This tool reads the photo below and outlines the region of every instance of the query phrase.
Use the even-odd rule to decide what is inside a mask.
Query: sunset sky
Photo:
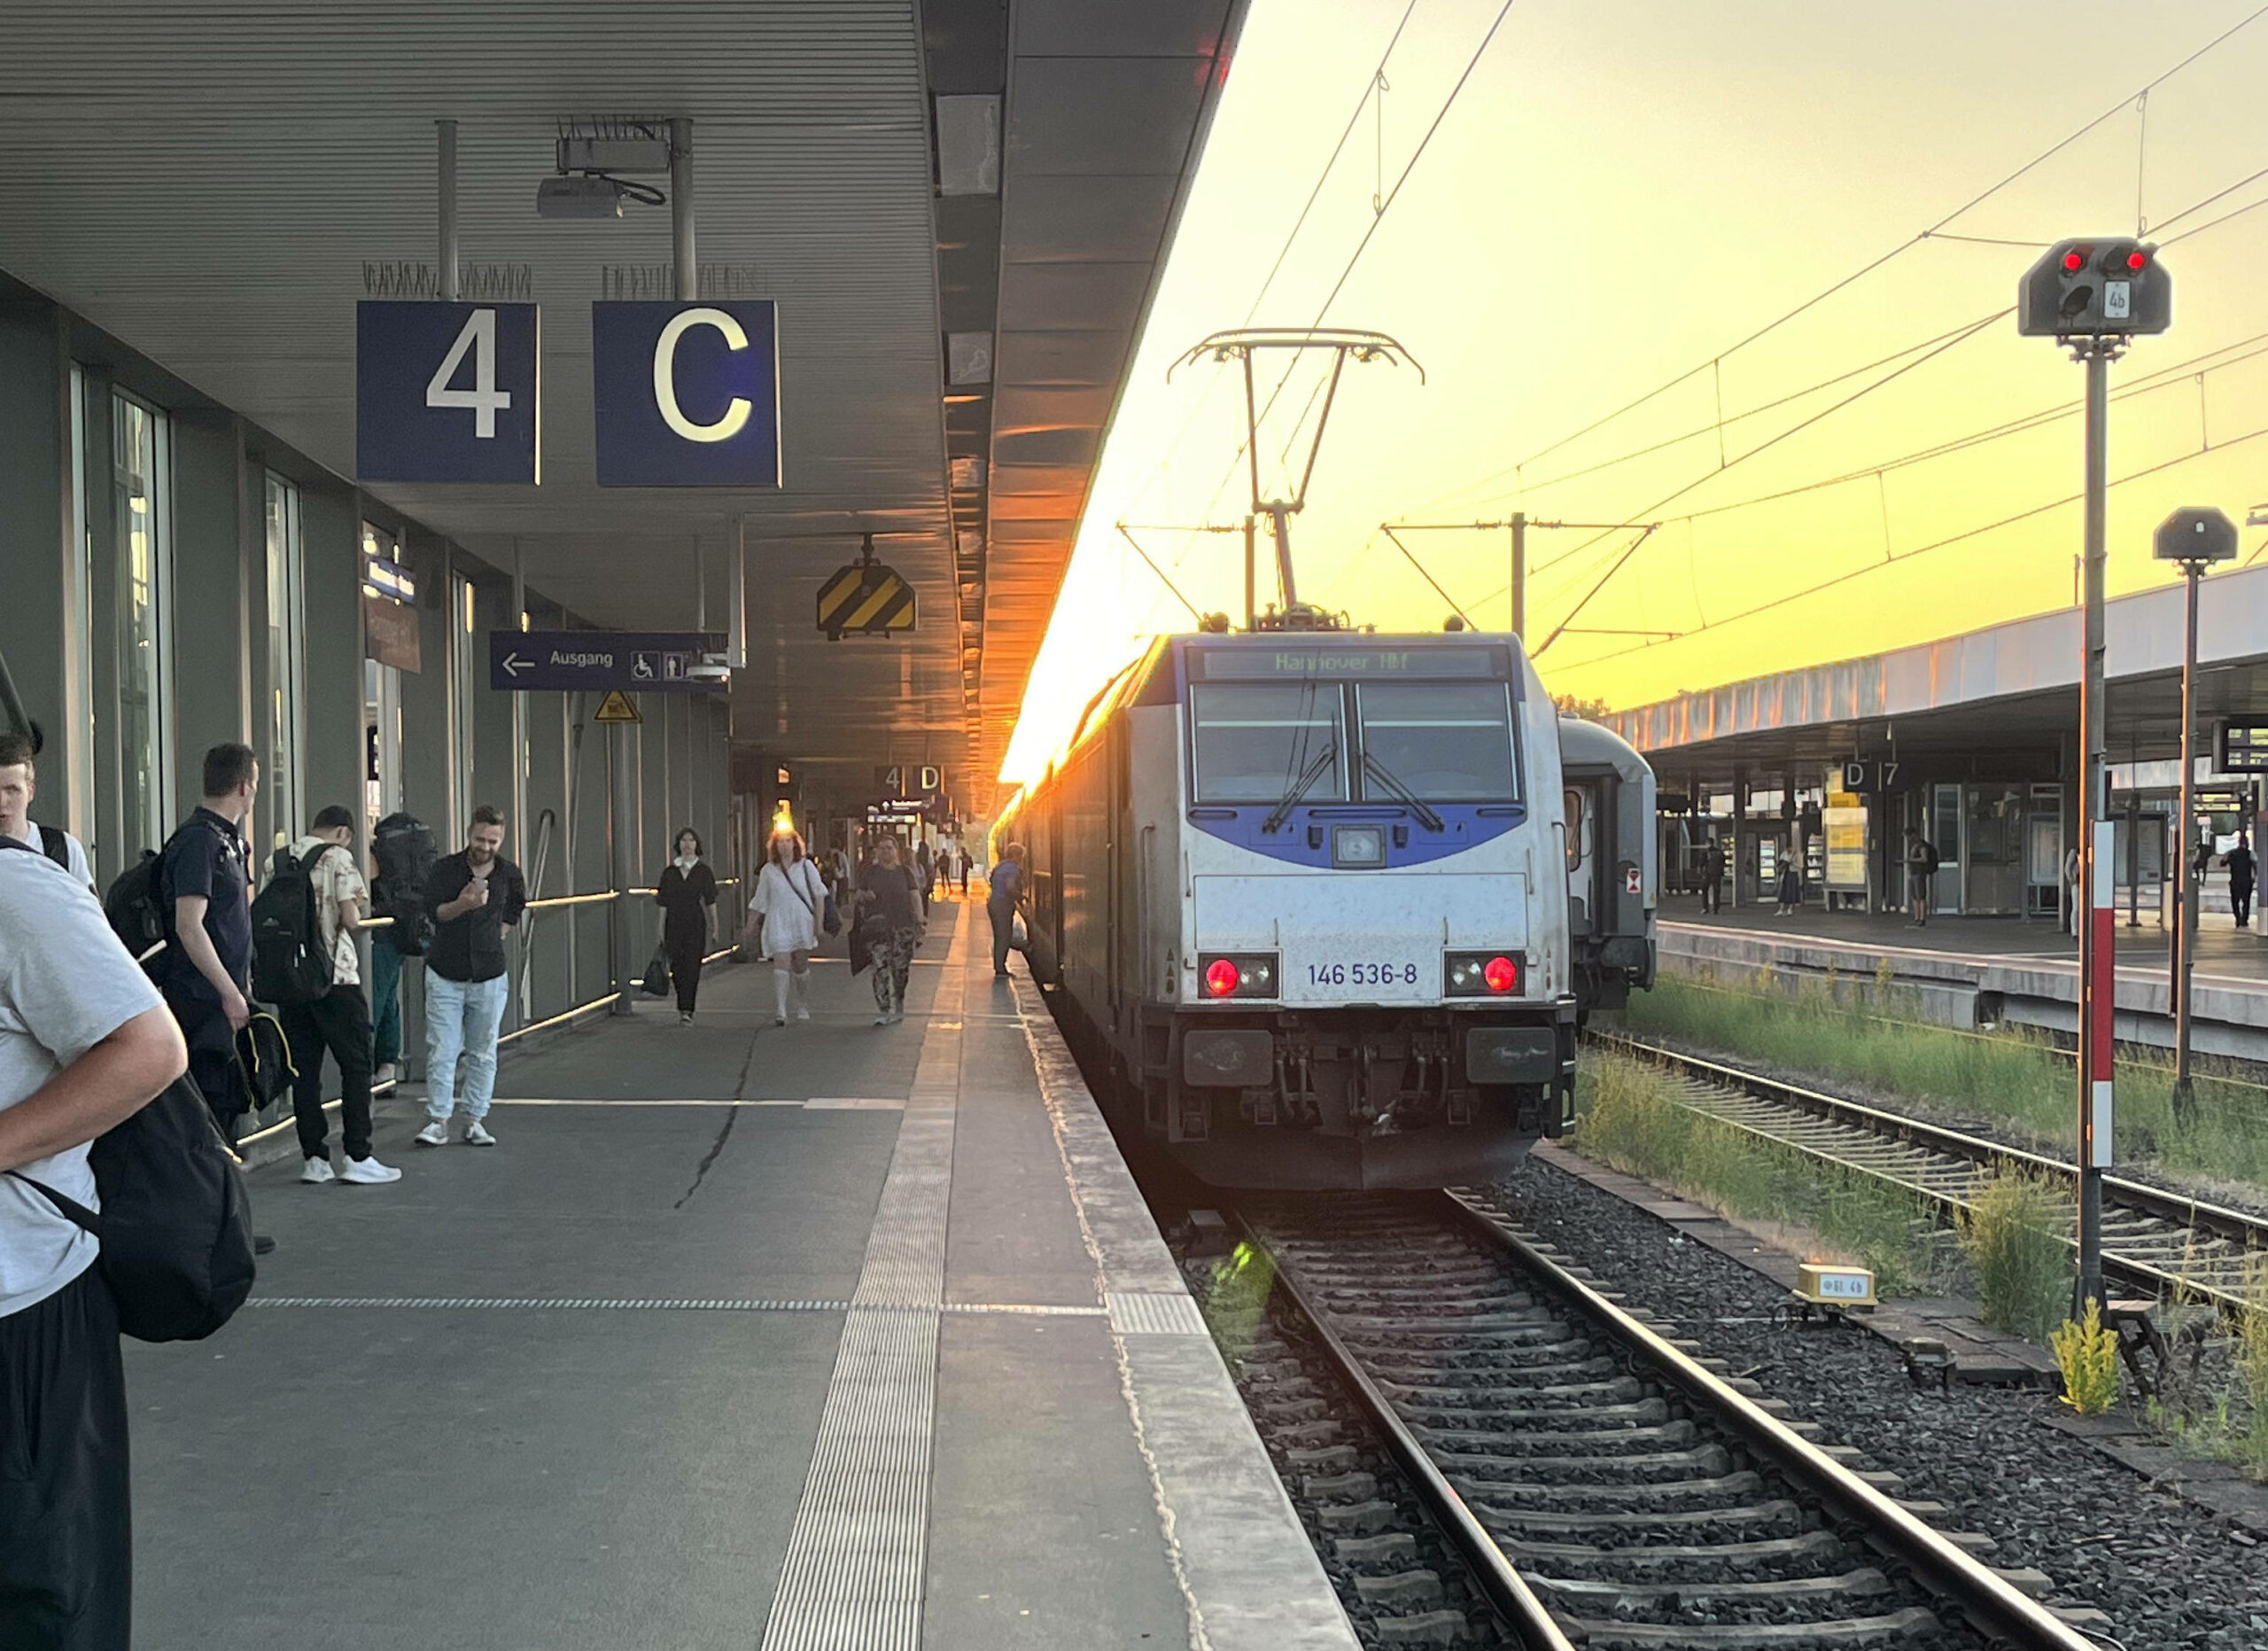
[[[1293,541],[1301,596],[1383,628],[1438,629],[1448,609],[1378,526],[1531,518],[1661,524],[1537,661],[1551,689],[1625,705],[1775,669],[1875,651],[2070,602],[2079,532],[2079,487],[2081,369],[2002,316],[2021,272],[2056,238],[2146,230],[2175,279],[2175,326],[2112,368],[2111,477],[2165,466],[2111,491],[2110,589],[2159,582],[2148,533],[2177,504],[2216,503],[2238,519],[2268,495],[2268,15],[2158,83],[2138,110],[2137,91],[2260,10],[2258,0],[1835,4],[1803,0],[1517,0],[1321,323],[1391,333],[1425,369],[1349,366]],[[1404,12],[1407,0],[1256,0],[1103,463],[1005,772],[1014,781],[1037,774],[1095,687],[1153,631],[1188,628],[1188,613],[1118,536],[1117,524],[1239,523],[1247,507],[1240,379],[1208,362],[1165,376],[1177,355],[1217,328],[1310,324],[1497,13],[1502,0],[1420,0],[1278,274],[1262,287]],[[1636,535],[1532,532],[1527,638],[1539,648]],[[1486,629],[1508,623],[1504,533],[1404,533],[1433,577]],[[1137,535],[1200,609],[1242,610],[1239,540],[1155,529]],[[1315,378],[1294,374],[1262,428],[1263,487],[1304,455]],[[1884,265],[1745,348],[1749,335],[1893,251]],[[1958,216],[1948,216],[2108,110],[2102,123]],[[2047,413],[2037,427],[1913,462],[1932,449]],[[1573,440],[1586,426],[1692,370],[1677,387]]]

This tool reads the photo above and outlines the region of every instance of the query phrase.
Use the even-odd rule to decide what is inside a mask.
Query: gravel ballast
[[[2033,1566],[2053,1579],[2055,1603],[2092,1605],[2110,1616],[2118,1642],[2132,1651],[2258,1651],[2268,1647],[2268,1546],[2049,1426],[2057,1402],[2043,1394],[1958,1386],[1948,1395],[1915,1390],[1893,1349],[1861,1330],[1782,1328],[1772,1318],[1787,1297],[1782,1288],[1603,1190],[1538,1160],[1488,1189],[1503,1207],[1637,1307],[1666,1320],[1822,1426],[1830,1442],[1851,1445],[1905,1479],[1904,1497],[1943,1502],[1947,1526],[1993,1538],[1989,1561],[2003,1568]]]

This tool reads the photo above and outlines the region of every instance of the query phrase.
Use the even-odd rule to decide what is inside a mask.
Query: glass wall
[[[475,736],[475,709],[481,687],[475,646],[475,588],[470,578],[454,572],[451,577],[452,652],[451,657],[453,821],[451,844],[461,846],[469,837],[474,799]]]
[[[267,724],[259,805],[270,845],[281,846],[307,828],[303,759],[303,681],[302,547],[299,489],[271,473],[266,482]]]
[[[119,690],[123,841],[114,846],[113,863],[122,865],[144,848],[160,846],[168,829],[173,767],[171,728],[171,504],[169,490],[170,431],[165,415],[121,393],[112,395],[114,516],[118,564]]]
[[[69,829],[80,835],[99,880],[108,863],[97,826],[94,753],[99,749],[93,683],[93,584],[95,551],[89,489],[87,380],[84,370],[74,362],[70,369],[70,420],[73,522],[66,611],[69,634],[66,640],[67,702],[65,736],[69,762]]]
[[[366,746],[366,841],[379,820],[402,808],[400,674],[395,667],[364,659],[364,690]],[[399,564],[400,546],[396,537],[366,522],[361,526],[361,546],[365,557]],[[366,584],[362,588],[366,602],[377,595],[373,588]]]

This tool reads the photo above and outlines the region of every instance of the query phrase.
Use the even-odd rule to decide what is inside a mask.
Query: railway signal
[[[2017,312],[2019,334],[2054,338],[2085,367],[2083,660],[2080,713],[2083,771],[2079,805],[2079,1030],[2078,1060],[2078,1272],[2073,1317],[2103,1298],[2101,1266],[2102,1175],[2113,1151],[2115,979],[2111,860],[2114,827],[2109,822],[2104,706],[2104,588],[2107,471],[2108,368],[2133,337],[2163,333],[2171,321],[2171,281],[2153,246],[2131,238],[2101,237],[2060,241],[2038,261],[2019,282]]]

